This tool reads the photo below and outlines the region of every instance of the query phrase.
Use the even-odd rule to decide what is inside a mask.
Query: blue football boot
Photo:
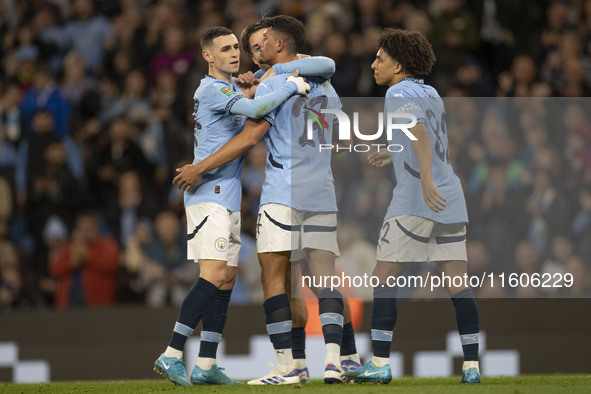
[[[236,381],[230,378],[223,372],[223,368],[219,368],[215,363],[210,370],[203,370],[196,365],[191,375],[191,382],[195,385],[241,385],[245,383]]]
[[[467,361],[463,363],[462,370],[462,376],[460,382],[463,383],[481,383],[481,374],[480,376],[478,361]]]
[[[154,366],[154,370],[165,378],[177,385],[184,386],[192,386],[186,374],[184,362],[182,358],[170,357],[165,357],[163,352],[155,362]]]
[[[345,372],[345,376],[351,381],[358,382],[368,382],[382,384],[388,384],[392,379],[391,369],[389,364],[382,367],[378,367],[371,361],[363,367],[352,371]]]

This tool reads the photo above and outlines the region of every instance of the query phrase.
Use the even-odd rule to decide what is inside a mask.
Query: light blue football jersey
[[[235,102],[243,97],[234,82],[232,85],[207,75],[201,82],[194,95],[195,108],[194,113],[195,126],[194,131],[194,164],[215,152],[236,135],[242,131],[247,117],[243,115],[230,114],[230,110]],[[184,197],[185,207],[204,202],[212,202],[223,206],[232,211],[239,211],[241,199],[241,169],[244,156],[240,157],[204,174],[202,178],[195,187],[186,191]]]
[[[391,155],[396,177],[397,183],[393,191],[393,196],[384,219],[402,215],[413,215],[427,218],[440,223],[467,223],[468,219],[466,205],[461,183],[449,161],[448,142],[446,126],[446,115],[443,101],[435,89],[417,78],[406,78],[389,88],[386,94],[385,112],[384,117],[387,123],[387,113],[410,113],[416,116],[418,123],[423,123],[428,131],[432,150],[432,178],[440,193],[446,200],[445,210],[435,213],[424,201],[418,162],[411,140],[400,130],[395,130],[392,134],[391,144],[400,144],[403,148],[402,152],[392,152]],[[400,118],[396,123],[403,123],[409,120]]]
[[[312,139],[307,139],[307,121],[312,110],[319,112],[321,108],[341,109],[340,100],[329,81],[312,78],[308,82],[312,86],[307,99],[299,96],[292,97],[264,117],[271,125],[265,136],[267,155],[264,182],[262,188],[260,204],[275,203],[285,205],[302,211],[323,212],[337,212],[334,183],[330,163],[330,150],[319,151],[319,143],[332,143],[333,115],[323,114],[322,128],[316,128]],[[289,74],[280,74],[262,81],[256,92],[257,97],[266,94],[284,84]]]

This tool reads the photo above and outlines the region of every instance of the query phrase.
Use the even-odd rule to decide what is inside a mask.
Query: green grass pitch
[[[172,393],[191,392],[214,393],[257,393],[266,392],[270,393],[283,392],[314,393],[391,393],[510,393],[514,394],[529,393],[591,393],[591,375],[526,375],[514,377],[484,377],[482,384],[458,384],[459,377],[439,378],[419,378],[407,377],[395,379],[388,385],[358,384],[325,385],[319,380],[304,385],[286,386],[206,386],[178,387],[167,381],[161,380],[57,382],[44,384],[0,384],[0,393],[140,393]]]

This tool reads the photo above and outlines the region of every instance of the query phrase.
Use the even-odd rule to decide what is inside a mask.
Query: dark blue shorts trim
[[[415,234],[411,232],[402,226],[398,220],[399,219],[396,219],[396,223],[397,225],[401,230],[405,234],[413,239],[422,243],[426,243],[430,242],[428,237],[423,237]]]

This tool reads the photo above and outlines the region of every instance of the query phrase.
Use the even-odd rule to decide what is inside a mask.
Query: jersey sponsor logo
[[[215,245],[216,250],[220,251],[221,252],[225,252],[227,249],[227,240],[223,237],[221,237],[217,239],[216,238]]]
[[[223,94],[229,97],[233,96],[237,94],[234,90],[229,87],[225,87],[227,86],[220,88],[219,91]]]

